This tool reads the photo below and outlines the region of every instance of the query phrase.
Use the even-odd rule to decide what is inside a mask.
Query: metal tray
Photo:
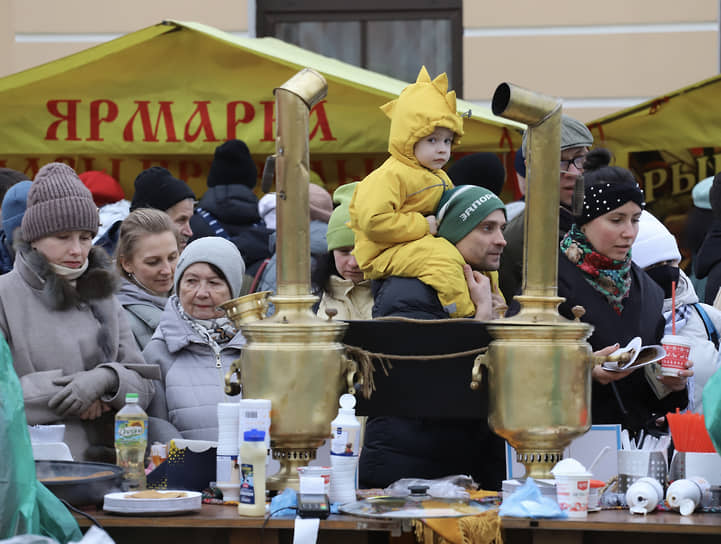
[[[59,498],[65,500],[74,506],[102,505],[104,495],[112,491],[121,491],[123,469],[112,464],[89,462],[57,461],[35,461],[37,479]]]

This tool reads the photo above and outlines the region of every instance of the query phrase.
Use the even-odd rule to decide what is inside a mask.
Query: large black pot
[[[122,468],[112,464],[89,462],[55,461],[35,461],[37,477],[46,487],[58,497],[77,507],[81,506],[102,505],[104,494],[121,490],[123,472]]]

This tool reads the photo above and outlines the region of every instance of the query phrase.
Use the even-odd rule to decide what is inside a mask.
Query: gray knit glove
[[[49,400],[48,407],[61,417],[80,415],[88,409],[92,403],[106,393],[116,390],[118,386],[118,376],[113,370],[106,368],[96,368],[88,371],[83,371],[52,380],[54,385],[62,386],[64,387]]]

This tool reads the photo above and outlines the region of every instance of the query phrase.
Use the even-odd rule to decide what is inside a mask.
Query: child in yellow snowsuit
[[[473,316],[476,308],[471,300],[463,270],[464,260],[454,245],[444,238],[436,237],[436,222],[433,216],[443,192],[453,187],[451,180],[442,169],[450,157],[450,144],[458,142],[463,133],[463,118],[457,113],[455,92],[447,92],[448,82],[445,72],[432,80],[423,66],[415,83],[405,88],[397,99],[384,105],[382,109],[391,120],[389,139],[389,158],[357,185],[350,207],[350,225],[355,233],[355,248],[353,253],[366,279],[378,279],[393,276],[415,277],[435,289],[444,308],[453,317]]]

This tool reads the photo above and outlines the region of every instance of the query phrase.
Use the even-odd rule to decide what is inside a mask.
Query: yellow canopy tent
[[[311,165],[330,189],[348,179],[361,179],[386,158],[389,122],[378,106],[397,96],[407,83],[328,58],[272,38],[242,38],[196,23],[163,22],[64,58],[0,79],[0,106],[4,114],[0,128],[0,165],[24,171],[31,177],[42,164],[59,159],[82,171],[104,169],[120,181],[128,195],[132,194],[134,177],[150,165],[163,165],[189,183],[199,197],[206,188],[205,180],[215,147],[227,139],[239,138],[247,143],[261,170],[265,157],[274,152],[274,89],[305,66],[320,71],[329,83],[328,97],[310,113]],[[465,135],[456,152],[490,151],[508,154],[520,144],[520,125],[494,116],[487,109],[458,100],[458,111],[472,113],[465,123]]]
[[[721,170],[721,110],[718,105],[721,98],[721,76],[716,76],[655,98],[633,107],[608,115],[587,124],[595,136],[596,146],[608,147],[614,154],[617,165],[627,167],[634,171],[643,185],[650,208],[659,216],[664,217],[674,214],[684,214],[691,204],[691,191],[696,183]]]

